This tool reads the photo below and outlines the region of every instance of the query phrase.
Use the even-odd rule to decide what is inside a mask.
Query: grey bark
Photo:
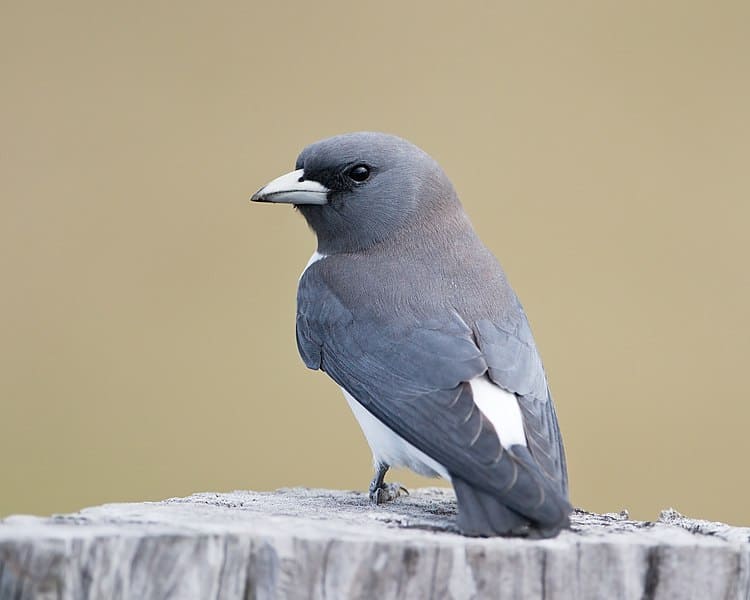
[[[689,519],[672,510],[664,511],[657,522],[635,522],[624,513],[599,515],[577,510],[572,529],[551,540],[465,538],[455,533],[455,498],[450,490],[431,488],[418,490],[385,506],[371,506],[365,493],[290,488],[270,493],[245,492],[207,493],[152,503],[111,504],[48,518],[16,516],[0,521],[0,599],[173,599],[372,598],[629,599],[750,599],[750,529]]]

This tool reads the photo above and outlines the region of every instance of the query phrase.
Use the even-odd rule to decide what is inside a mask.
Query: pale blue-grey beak
[[[251,196],[250,200],[254,202],[261,202],[322,205],[327,204],[328,200],[327,195],[330,190],[317,181],[306,179],[304,175],[304,169],[299,169],[274,179]]]

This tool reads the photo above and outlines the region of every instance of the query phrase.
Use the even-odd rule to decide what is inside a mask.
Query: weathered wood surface
[[[268,493],[243,492],[204,494],[152,503],[112,504],[86,509],[76,514],[44,518],[16,516],[0,522],[0,599],[189,599],[362,598],[639,599],[750,599],[750,530],[686,518],[673,511],[664,511],[657,522],[631,522],[625,514],[596,515],[580,511],[575,515],[572,530],[550,540],[464,538],[454,532],[455,501],[451,491],[434,488],[413,491],[411,495],[386,506],[372,507],[362,493],[321,490],[291,489]]]

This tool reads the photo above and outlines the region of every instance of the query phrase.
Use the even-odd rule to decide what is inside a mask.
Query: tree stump
[[[49,517],[11,516],[0,523],[0,599],[189,599],[386,598],[613,599],[750,599],[750,530],[686,518],[670,508],[656,522],[632,522],[624,512],[600,515],[577,510],[571,529],[551,540],[461,537],[455,529],[456,498],[449,489],[425,488],[383,506],[371,506],[365,493],[308,489],[288,489],[271,492],[204,493],[157,502],[112,504],[89,508],[75,514]]]

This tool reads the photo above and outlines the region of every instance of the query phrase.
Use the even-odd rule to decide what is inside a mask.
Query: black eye
[[[369,178],[370,174],[370,170],[368,166],[361,164],[352,167],[347,173],[348,177],[353,180],[357,182],[364,182]]]

